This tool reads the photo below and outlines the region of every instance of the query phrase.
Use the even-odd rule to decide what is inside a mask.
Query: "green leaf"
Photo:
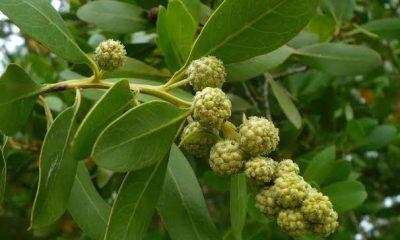
[[[170,236],[174,240],[208,240],[221,239],[213,223],[208,211],[201,188],[193,171],[189,163],[181,151],[174,144],[171,150],[167,173],[158,203],[158,211],[163,221]]]
[[[111,124],[102,132],[95,145],[92,156],[94,161],[100,166],[113,171],[129,171],[143,168],[151,165],[160,160],[169,150],[172,142],[182,122],[187,116],[188,110],[178,108],[171,104],[161,101],[151,101],[130,110],[123,115]]]
[[[199,0],[182,0],[182,2],[190,13],[194,19],[198,22],[200,22],[202,19],[202,14],[201,1]]]
[[[394,126],[390,125],[382,125],[373,129],[372,131],[365,140],[365,144],[364,147],[370,150],[375,150],[379,149],[388,145],[395,139],[397,134],[397,130]]]
[[[131,91],[127,80],[123,80],[114,84],[114,86],[107,91],[98,102],[94,105],[80,125],[76,133],[72,142],[72,154],[75,159],[83,159],[90,156],[93,146],[103,129],[127,110],[133,99],[133,95]]]
[[[233,234],[236,240],[242,240],[242,232],[246,222],[246,217],[247,209],[246,211],[247,201],[247,191],[246,178],[244,174],[238,174],[231,176],[230,197],[230,208],[231,226]]]
[[[110,206],[103,200],[93,185],[91,178],[87,169],[86,170],[85,162],[79,162],[78,165],[74,183],[71,192],[68,204],[68,210],[75,221],[84,232],[93,239],[102,239],[111,210]]]
[[[340,23],[344,20],[350,20],[352,19],[354,14],[353,14],[356,4],[355,0],[323,0],[321,4],[323,9],[324,9],[330,13],[335,20],[336,22]]]
[[[352,209],[362,204],[367,197],[367,193],[362,183],[352,180],[344,181],[335,183],[326,187],[322,189],[322,192],[328,196],[333,204],[335,209],[338,213],[342,213]]]
[[[379,37],[389,39],[399,39],[400,37],[400,18],[386,18],[384,19],[374,20],[367,23],[366,24],[361,26],[361,28],[368,30],[368,31],[378,35]]]
[[[336,24],[333,18],[329,16],[325,15],[315,15],[310,21],[308,26],[308,30],[312,33],[318,34],[319,38],[319,42],[323,42],[328,41],[333,38],[336,28]]]
[[[120,33],[132,33],[143,30],[147,29],[149,27],[149,23],[144,17],[144,11],[142,8],[135,5],[117,1],[104,0],[102,1],[96,1],[90,2],[82,6],[77,12],[77,16],[82,20],[86,22],[91,23],[95,25],[99,28],[106,31]]]
[[[67,206],[77,167],[77,161],[70,155],[70,145],[76,126],[76,118],[81,102],[79,89],[76,92],[76,99],[74,105],[63,111],[55,120],[47,133],[43,143],[39,161],[39,182],[32,210],[31,219],[31,226],[39,228],[46,226],[52,223],[62,216]]]
[[[13,135],[25,125],[33,108],[40,86],[34,82],[24,70],[17,65],[11,63],[7,68],[5,72],[0,78],[0,131],[7,135]]]
[[[111,213],[106,230],[104,240],[124,240],[128,239],[133,240],[141,240],[151,220],[161,189],[161,187],[165,178],[166,169],[168,164],[169,154],[166,153],[161,157],[165,159],[154,158],[152,162],[157,161],[156,165],[133,172],[128,172],[121,186],[116,199],[112,207]]]
[[[41,43],[56,54],[65,59],[77,63],[91,63],[91,61],[87,55],[81,50],[74,40],[66,25],[61,17],[54,8],[53,8],[48,0],[0,0],[0,10],[6,15],[25,33],[29,35]]]
[[[158,34],[157,42],[158,46],[162,51],[164,54],[165,61],[169,69],[173,72],[177,71],[180,67],[183,64],[179,54],[173,46],[169,35],[168,27],[167,14],[167,10],[163,7],[161,6],[159,10],[158,16],[157,19],[157,36]]]
[[[321,43],[299,49],[294,53],[300,56],[299,57],[300,62],[333,75],[343,76],[350,75],[355,75],[366,74],[381,64],[381,58],[379,54],[370,48],[363,46],[350,45],[341,43]]]
[[[285,62],[291,55],[293,53],[293,49],[287,46],[283,46],[270,53],[258,56],[241,62],[228,64],[226,65],[227,77],[228,81],[242,81],[250,79],[261,75]]]
[[[206,24],[197,40],[192,50],[189,58],[187,64],[192,60],[208,55],[214,55],[221,59],[226,64],[243,61],[259,55],[268,53],[278,48],[287,42],[299,33],[308,22],[314,13],[319,1],[315,0],[272,0],[268,1],[262,0],[225,0],[214,13]]]
[[[189,54],[193,43],[197,28],[197,24],[191,15],[183,4],[180,0],[170,0],[168,5],[166,18],[167,24],[167,29],[172,46],[174,50],[178,52],[181,60],[181,65],[183,65]]]
[[[351,167],[351,163],[348,161],[343,160],[341,161],[335,161],[332,167],[334,170],[327,174],[326,179],[325,177],[324,185],[329,184],[340,181],[343,181],[348,179],[352,169]]]
[[[0,137],[2,141],[4,138],[4,142],[5,143],[1,142],[0,149],[0,206],[3,200],[6,186],[7,176],[7,166],[6,159],[4,153],[4,149],[7,141],[4,136],[0,133]]]
[[[166,62],[171,70],[174,71],[178,70],[185,62],[192,46],[196,32],[197,24],[186,8],[180,0],[171,0],[168,5],[168,9],[161,8],[159,13],[157,25],[158,41],[159,46],[164,53]]]
[[[335,146],[331,146],[318,153],[309,163],[304,173],[304,179],[310,183],[316,183],[320,185],[324,182],[331,172],[334,171],[334,166],[336,153],[336,149]]]
[[[133,78],[156,79],[162,79],[169,78],[171,74],[162,72],[155,68],[143,62],[136,59],[130,58],[128,57],[125,62],[124,66],[115,71],[111,72],[107,72],[104,74],[104,78],[127,78],[125,77]]]
[[[294,104],[288,95],[288,93],[286,89],[278,83],[276,82],[272,79],[269,80],[271,87],[272,91],[274,94],[278,102],[284,113],[292,124],[298,129],[300,129],[302,122],[301,116],[299,112]]]

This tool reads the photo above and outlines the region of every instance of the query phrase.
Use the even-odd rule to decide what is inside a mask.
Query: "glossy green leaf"
[[[268,53],[278,48],[287,42],[299,33],[308,22],[314,13],[319,1],[317,0],[273,0],[269,1],[261,0],[225,0],[214,13],[206,24],[196,42],[190,54],[189,61],[208,55],[215,55],[227,64],[246,60],[256,56]]]
[[[334,166],[335,160],[336,150],[335,146],[331,146],[318,153],[309,163],[304,173],[304,179],[309,182],[312,183],[322,184],[326,179],[333,170],[334,172]]]
[[[350,45],[341,43],[321,43],[298,49],[294,54],[298,54],[300,62],[333,75],[345,76],[346,75],[355,75],[366,74],[381,64],[381,58],[379,54],[370,48],[363,46]]]
[[[163,188],[158,203],[158,211],[172,240],[208,240],[221,239],[212,221],[207,208],[201,188],[193,171],[188,161],[180,150],[174,144],[171,150],[169,162]]]
[[[155,68],[139,60],[131,58],[128,57],[123,67],[120,68],[115,71],[111,72],[107,72],[104,74],[104,78],[127,78],[125,77],[133,78],[156,79],[164,79],[170,77],[170,75],[171,74],[162,72]]]
[[[4,136],[0,133],[1,142],[0,147],[0,206],[3,200],[6,186],[7,176],[7,166],[6,159],[4,153],[4,148],[6,144],[6,140],[7,141]],[[3,142],[4,139],[4,144]]]
[[[367,193],[363,184],[357,181],[351,180],[346,181],[337,182],[322,189],[322,192],[328,196],[333,205],[335,210],[339,213],[342,213],[347,211],[353,209],[363,203],[367,197]]]
[[[107,223],[110,214],[111,208],[101,197],[95,188],[84,162],[80,162],[78,165],[74,183],[71,192],[68,204],[68,210],[75,221],[83,231],[86,234],[93,239],[102,239]]]
[[[379,37],[389,39],[400,39],[400,18],[386,18],[384,19],[374,20],[369,22],[364,25],[361,26],[361,28],[368,30],[368,31],[378,35]]]
[[[181,60],[181,65],[183,65],[187,58],[189,54],[192,47],[197,28],[197,24],[191,15],[183,4],[180,0],[170,0],[168,5],[166,18],[167,24],[167,28],[172,47],[178,52]]]
[[[278,83],[271,79],[269,80],[271,87],[271,89],[285,115],[294,126],[299,129],[301,127],[302,123],[302,119],[300,114],[296,107],[288,95],[288,93],[286,89]]]
[[[122,115],[124,111],[128,109],[132,102],[133,98],[133,94],[130,89],[128,80],[123,80],[118,82],[104,94],[100,100],[95,104],[82,122],[77,131],[72,142],[72,154],[75,159],[83,159],[90,156],[94,143],[104,128],[121,115]]]
[[[7,135],[13,135],[25,125],[33,108],[40,86],[34,82],[24,70],[17,65],[11,63],[7,68],[5,72],[0,78],[0,131]]]
[[[123,115],[111,124],[102,132],[95,145],[92,157],[97,164],[107,169],[115,171],[129,171],[139,169],[153,164],[161,159],[168,151],[179,127],[188,114],[188,110],[178,108],[171,104],[161,101],[151,101],[130,110]]]
[[[31,226],[39,228],[49,225],[61,217],[66,209],[76,173],[77,162],[72,156],[70,152],[70,145],[76,126],[76,116],[80,106],[80,93],[78,89],[76,92],[76,99],[74,105],[63,111],[55,120],[47,133],[43,143],[39,161],[39,182],[32,210],[31,219]]]
[[[91,23],[95,25],[102,30],[119,33],[132,33],[143,30],[147,29],[149,26],[149,22],[144,17],[144,11],[142,8],[135,5],[117,1],[105,0],[101,1],[96,1],[90,2],[81,7],[77,12],[77,16],[82,20],[86,22]]]
[[[352,17],[353,19],[354,12],[353,14],[356,5],[356,1],[354,0],[322,0],[321,4],[323,9],[324,9],[330,13],[335,20],[335,21],[339,23],[343,21],[344,20],[351,20]]]
[[[236,240],[242,240],[242,232],[246,222],[247,208],[246,210],[247,202],[247,191],[246,178],[244,174],[236,174],[231,177],[230,196],[230,210],[231,228],[234,236]]]
[[[164,54],[164,58],[167,65],[169,69],[173,72],[177,71],[180,67],[183,64],[178,51],[173,46],[169,35],[167,19],[167,11],[162,5],[159,10],[159,11],[157,19],[157,36],[158,34],[157,42],[158,46],[162,51]]]
[[[169,155],[167,151],[160,160],[158,156],[151,162],[158,161],[157,163],[152,166],[136,171],[127,173],[123,182],[119,190],[118,195],[112,207],[110,218],[109,218],[105,234],[104,240],[138,240],[142,239],[150,223],[153,213],[155,209],[164,179],[168,163]],[[130,156],[136,158],[134,154]]]
[[[270,53],[258,56],[241,62],[228,64],[226,65],[227,77],[228,81],[242,81],[250,79],[263,74],[269,70],[274,68],[278,66],[284,62],[290,57],[293,52],[293,49],[287,46],[283,46]]]
[[[6,15],[25,33],[34,38],[56,54],[65,59],[77,63],[86,63],[90,64],[90,59],[79,47],[74,40],[62,18],[52,6],[50,2],[46,0],[0,0],[0,10]]]

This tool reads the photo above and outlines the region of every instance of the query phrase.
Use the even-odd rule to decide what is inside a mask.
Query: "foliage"
[[[48,0],[0,0],[0,11],[9,18],[0,22],[1,38],[8,39],[9,27],[18,26],[25,43],[18,52],[7,52],[5,59],[9,63],[0,78],[0,201],[0,235],[2,239],[192,239],[292,239],[271,218],[264,215],[256,208],[257,185],[242,173],[222,177],[212,171],[206,158],[193,157],[184,145],[191,141],[211,137],[213,142],[222,138],[236,139],[238,132],[235,126],[247,121],[243,114],[262,116],[271,120],[279,130],[280,143],[270,156],[273,160],[293,159],[300,167],[300,173],[311,186],[328,197],[339,216],[339,229],[327,239],[397,239],[399,232],[398,206],[384,205],[384,201],[395,204],[399,193],[400,126],[399,71],[400,7],[398,1],[314,0],[104,0],[100,1],[68,0],[68,9],[55,10]],[[205,128],[189,134],[188,138],[178,139],[185,123],[192,120],[194,94],[185,73],[191,62],[207,56],[214,56],[223,61],[226,71],[226,81],[222,89],[232,102],[231,118],[221,126],[221,133]],[[103,71],[93,59],[97,45],[107,39],[115,39],[124,44],[127,56],[117,56],[126,63],[115,71]],[[314,235],[308,234],[300,239],[321,239]],[[208,118],[218,118],[218,114],[208,112]],[[366,222],[371,223],[372,229],[363,228]],[[241,152],[240,161],[247,155]]]

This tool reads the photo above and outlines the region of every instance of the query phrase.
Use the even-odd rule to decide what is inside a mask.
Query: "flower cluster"
[[[94,59],[100,69],[107,71],[113,71],[123,66],[125,62],[127,53],[123,44],[119,41],[115,41],[111,39],[101,42],[99,45],[96,49],[94,53]]]
[[[209,160],[210,168],[219,175],[230,175],[244,172],[249,180],[257,185],[260,189],[256,197],[256,206],[264,214],[276,218],[278,225],[294,237],[299,237],[309,231],[321,236],[327,236],[334,232],[338,225],[337,219],[338,215],[334,210],[329,198],[320,193],[309,185],[299,174],[300,171],[298,165],[289,159],[278,162],[265,156],[276,150],[279,142],[279,129],[275,127],[273,123],[265,118],[252,116],[248,118],[244,117],[242,123],[238,128],[227,121],[231,115],[231,103],[226,94],[220,89],[225,79],[226,74],[222,62],[214,57],[206,57],[192,62],[187,70],[188,78],[196,93],[193,104],[193,114],[194,122],[189,123],[183,131],[181,144],[191,154],[198,157],[206,157],[209,153]],[[223,137],[219,136],[222,129]],[[208,135],[204,133],[213,133],[213,135]]]
[[[287,159],[276,164],[275,173],[276,178],[260,190],[256,197],[256,205],[259,210],[268,216],[276,218],[278,225],[289,233],[292,237],[299,237],[303,235],[308,231],[320,236],[326,237],[333,233],[338,226],[338,215],[334,210],[329,198],[310,186],[298,173],[300,168],[291,160]]]

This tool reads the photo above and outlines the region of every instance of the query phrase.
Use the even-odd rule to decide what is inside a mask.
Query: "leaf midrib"
[[[137,199],[135,206],[131,215],[129,218],[127,226],[125,229],[124,235],[122,239],[126,239],[126,238],[128,234],[128,229],[130,228],[133,216],[135,216],[137,209],[138,206],[151,181],[152,181],[155,174],[158,170],[163,160],[160,160],[154,168],[151,174],[147,180],[145,185],[140,193],[138,198]],[[113,205],[110,216],[108,223],[107,221],[107,226],[105,235],[104,240],[110,239],[109,238],[109,232],[111,220],[114,212],[115,208],[116,205]],[[120,194],[123,189],[124,183],[122,184],[121,190],[118,194],[119,197],[121,195]],[[129,172],[124,181],[128,179],[129,175],[133,172]],[[118,200],[118,196],[115,202],[115,204]]]
[[[188,215],[192,226],[197,238],[201,240],[201,237],[196,226],[188,208],[187,204],[184,201],[183,196],[184,196],[180,188],[179,187],[178,183],[170,167],[168,165],[168,172],[175,185],[178,192],[180,196],[180,201],[181,199],[182,204],[186,210],[187,214]]]
[[[102,221],[103,221],[106,226],[107,223],[107,219],[104,218],[94,202],[88,193],[88,190],[87,190],[82,182],[78,176],[76,174],[76,177],[75,177],[81,187],[84,191],[83,191],[85,195],[89,201],[94,207],[93,207],[100,217]]]
[[[250,28],[259,21],[278,8],[289,0],[283,0],[273,7],[253,20],[246,24],[241,28],[237,31],[231,34],[227,37],[219,44],[212,48],[204,54],[204,56],[208,55],[212,53],[233,39],[238,35],[249,28]],[[205,28],[207,27],[207,23],[204,27]],[[198,39],[200,39],[201,36],[200,35]],[[193,45],[196,46],[196,43]]]
[[[95,155],[100,155],[103,153],[119,147],[119,146],[124,145],[130,142],[134,141],[143,137],[147,135],[150,135],[165,128],[178,122],[187,116],[185,115],[187,114],[180,114],[179,117],[173,118],[165,123],[155,128],[152,128],[152,130],[133,137],[118,144],[108,147],[101,151],[96,154],[92,154]],[[100,135],[99,140],[102,138],[103,133],[104,133],[109,129],[107,129]],[[95,144],[94,151],[96,150],[96,145],[97,145],[99,141]],[[110,127],[111,128],[113,124],[111,124]],[[117,121],[119,120],[118,118]]]
[[[336,57],[331,55],[313,54],[315,53],[304,52],[300,50],[298,51],[296,51],[295,54],[304,56],[317,58],[324,59],[332,60],[336,61],[340,61],[357,62],[363,62],[368,63],[371,61],[368,61],[363,58],[346,58]]]

